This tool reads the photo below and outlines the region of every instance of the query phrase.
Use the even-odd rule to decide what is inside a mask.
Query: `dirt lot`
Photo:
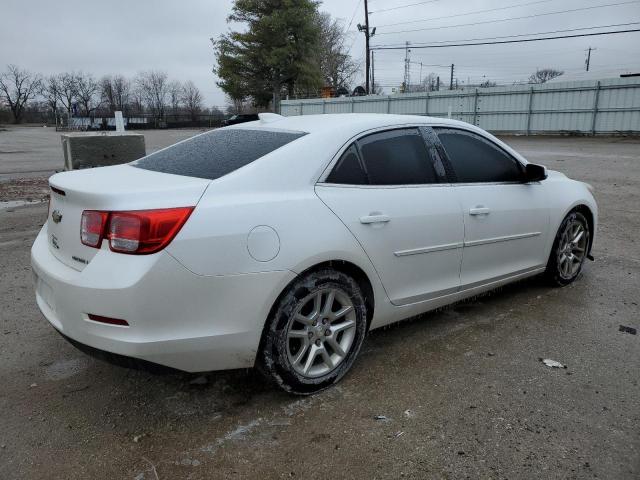
[[[619,331],[620,324],[639,328],[640,256],[637,238],[640,231],[640,139],[506,138],[529,159],[595,185],[601,219],[595,257],[576,284],[563,289],[550,289],[538,279],[522,282],[485,297],[371,333],[354,368],[339,386],[312,397],[296,398],[274,390],[251,371],[215,373],[202,378],[186,375],[157,376],[111,366],[84,356],[59,337],[40,315],[33,299],[28,250],[47,213],[45,204],[0,210],[0,479],[128,478],[132,479],[205,478],[573,478],[640,479],[640,336]],[[568,369],[550,369],[538,358],[552,358],[566,364]],[[21,171],[19,167],[1,156],[0,171]],[[47,160],[40,157],[28,169],[49,169]]]

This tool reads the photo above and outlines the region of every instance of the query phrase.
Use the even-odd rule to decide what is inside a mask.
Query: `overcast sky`
[[[2,27],[0,31],[0,66],[10,63],[45,74],[72,70],[90,72],[97,76],[117,72],[131,77],[141,70],[164,69],[173,79],[194,81],[203,92],[207,106],[226,104],[224,95],[216,85],[211,69],[215,60],[209,39],[229,29],[226,18],[231,8],[232,0],[111,0],[105,3],[83,0],[2,0]],[[618,0],[471,0],[455,2],[450,0],[369,0],[370,24],[378,27],[372,45],[401,45],[408,41],[414,44],[448,40],[460,40],[544,32],[638,22],[638,24],[587,30],[591,32],[640,28],[640,1]],[[640,72],[640,32],[623,34],[515,44],[411,50],[411,80],[418,83],[422,63],[422,76],[434,71],[445,81],[449,75],[448,65],[454,63],[458,82],[478,82],[485,78],[503,83],[524,80],[538,67],[553,67],[567,71],[563,79],[612,77],[628,71]],[[363,63],[365,41],[355,26],[364,20],[363,0],[324,0],[320,8],[343,20],[350,36],[351,52],[355,59]],[[375,81],[387,86],[399,85],[403,80],[404,50],[375,52]],[[590,46],[596,48],[591,57],[591,73],[584,72],[585,50]],[[606,7],[545,15],[540,14],[602,6]],[[514,17],[530,17],[506,21],[495,21]],[[482,13],[469,13],[491,9]]]

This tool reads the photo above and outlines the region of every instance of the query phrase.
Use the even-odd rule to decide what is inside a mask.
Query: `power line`
[[[344,33],[346,35],[350,28],[355,18],[355,16],[359,8],[360,4],[363,0],[358,0],[357,4],[350,21]],[[355,35],[353,40],[347,50],[347,53],[350,53],[357,39],[357,35]]]
[[[350,21],[345,31],[345,32],[348,31],[353,23],[356,14],[362,1],[363,0],[358,0],[356,7],[357,8],[355,8]]]
[[[472,46],[482,45],[501,44],[533,42],[538,41],[571,38],[607,35],[636,32],[640,32],[640,29],[629,29],[627,30],[622,30],[606,32],[601,32],[581,34],[557,36],[545,37],[530,39],[507,40],[486,42],[470,43],[446,44],[416,45],[412,44],[412,48],[416,49],[427,48],[442,48],[449,47]],[[389,46],[378,46],[376,47],[372,47],[372,50],[398,50],[405,47]]]
[[[370,12],[369,13],[371,14],[384,12],[394,10],[406,8],[414,6],[432,3],[439,1],[440,0],[427,0],[429,1],[425,1],[409,4],[383,9]]]
[[[400,25],[424,22],[428,21],[451,18],[476,14],[481,13],[486,13],[496,11],[537,4],[550,2],[555,0],[536,0],[538,1],[509,5],[510,6],[498,7],[489,9],[479,10],[457,14],[443,16],[437,17],[432,17],[427,19],[423,19],[399,22],[379,25],[379,27],[395,26]]]
[[[639,1],[637,0],[606,4],[558,11],[515,17],[483,21],[452,25],[405,30],[400,30],[389,32],[381,32],[377,35],[387,35],[401,33],[407,33],[452,28],[504,22],[516,20],[546,16],[581,11],[590,10],[608,7],[639,3]]]
[[[470,39],[434,41],[429,44],[447,44],[453,42],[468,42],[488,40],[496,40],[508,38],[523,37],[535,35],[542,35],[572,32],[582,30],[589,30],[601,28],[607,28],[627,26],[636,25],[640,24],[640,22],[631,22],[629,23],[613,24],[597,26],[585,27],[570,29],[566,29],[551,31],[539,32],[523,34],[519,34],[491,37],[474,38]],[[389,47],[398,45],[396,44],[377,45]]]

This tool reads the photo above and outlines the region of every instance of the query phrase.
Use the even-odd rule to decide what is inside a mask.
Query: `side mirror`
[[[547,171],[545,166],[529,163],[525,167],[525,182],[538,182],[543,180],[547,178]]]

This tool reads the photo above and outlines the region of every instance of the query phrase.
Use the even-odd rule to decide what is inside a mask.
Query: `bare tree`
[[[437,75],[433,72],[426,75],[419,84],[411,84],[405,87],[404,93],[409,93],[424,92],[435,91],[437,87]]]
[[[100,79],[99,85],[101,100],[102,104],[108,108],[109,112],[113,114],[117,110],[115,94],[113,83],[113,80],[111,76],[105,76]]]
[[[44,80],[42,90],[42,94],[45,99],[46,103],[48,107],[53,113],[57,117],[59,99],[61,94],[60,89],[60,83],[58,75],[51,75]]]
[[[336,90],[341,87],[346,87],[348,90],[351,82],[359,67],[349,54],[345,45],[346,41],[346,35],[343,26],[339,20],[332,18],[330,14],[326,13],[319,13],[318,18],[318,22],[320,29],[320,38],[318,50],[318,61],[324,80],[325,86],[329,86]]]
[[[198,88],[192,81],[185,82],[182,92],[182,100],[184,104],[186,109],[190,115],[193,122],[197,119],[197,114],[201,112],[203,100],[201,92]]]
[[[168,83],[167,87],[169,102],[170,108],[171,106],[171,111],[174,117],[178,115],[183,96],[183,88],[182,84],[178,81],[175,80]]]
[[[131,86],[131,82],[122,75],[117,75],[113,77],[112,83],[114,92],[115,100],[115,105],[118,109],[116,110],[125,111],[130,100]]]
[[[58,76],[59,99],[64,108],[66,109],[68,116],[71,116],[71,112],[77,99],[77,78],[76,74],[71,72],[72,73],[63,73]]]
[[[144,97],[143,93],[136,80],[134,80],[133,85],[131,89],[130,96],[130,106],[132,113],[137,114],[141,114],[145,113],[144,102]]]
[[[77,97],[82,109],[84,115],[89,116],[98,106],[97,95],[99,91],[99,86],[92,74],[85,74],[81,72],[77,75],[76,79]]]
[[[168,90],[167,73],[159,71],[150,71],[141,73],[137,78],[136,83],[139,91],[147,106],[156,119],[161,119],[164,117],[168,94]]]
[[[542,84],[547,82],[551,80],[564,74],[564,71],[554,69],[550,68],[546,68],[542,69],[539,69],[533,74],[529,77],[529,84]]]
[[[14,118],[14,123],[20,123],[25,108],[29,101],[39,94],[42,87],[42,81],[40,75],[21,69],[17,66],[12,64],[7,66],[7,71],[0,75],[0,98],[10,109]]]
[[[219,107],[215,106],[214,106],[209,109],[209,115],[210,115],[216,120],[223,120],[225,116],[225,114]]]
[[[112,114],[116,111],[125,111],[128,106],[130,100],[131,90],[130,82],[124,77],[120,75],[116,75],[114,76],[105,76],[100,81],[100,93],[102,101],[108,108]]]

